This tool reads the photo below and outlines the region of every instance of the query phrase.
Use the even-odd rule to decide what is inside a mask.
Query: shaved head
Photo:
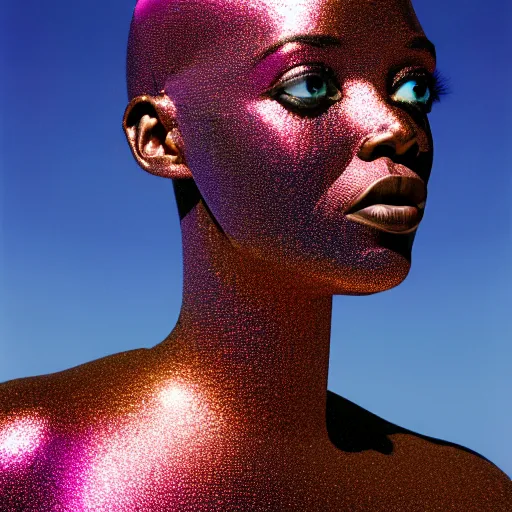
[[[386,222],[376,212],[371,219],[350,213],[357,198],[381,179],[394,186],[403,181],[424,191],[432,166],[432,142],[427,116],[435,96],[434,80],[435,58],[408,0],[158,0],[139,0],[134,12],[128,49],[128,92],[131,100],[125,116],[125,131],[134,155],[142,168],[153,174],[172,179],[184,227],[204,214],[225,238],[240,250],[289,270],[293,268],[302,276],[321,276],[322,283],[335,293],[368,294],[397,286],[407,275],[415,230],[423,212],[422,202],[396,219],[389,213]]]
[[[156,95],[164,86],[166,77],[177,72],[190,61],[196,47],[199,36],[197,23],[190,22],[199,15],[201,2],[190,0],[140,0],[135,7],[130,29],[127,56],[127,79],[128,95],[130,99],[140,95],[147,94]],[[197,11],[191,16],[193,10]]]
[[[167,78],[175,75],[193,64],[197,64],[207,57],[218,52],[216,42],[220,36],[224,42],[230,38],[240,44],[241,34],[251,26],[247,21],[246,15],[251,11],[252,18],[265,15],[264,2],[256,2],[252,5],[242,3],[214,0],[139,0],[135,7],[130,29],[127,56],[127,83],[129,99],[145,94],[155,95],[165,87]]]

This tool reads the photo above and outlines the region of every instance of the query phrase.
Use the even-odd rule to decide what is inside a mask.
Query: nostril
[[[388,157],[392,160],[396,155],[396,150],[393,144],[380,144],[373,149],[370,156],[370,160],[374,160],[378,158],[384,157]]]
[[[361,146],[358,153],[359,158],[366,161],[370,161],[380,157],[386,156],[391,157],[396,154],[396,145],[395,134],[388,132],[387,132],[374,135],[364,141]]]
[[[362,146],[358,154],[359,158],[365,161],[371,161],[381,157],[386,157],[393,158],[396,154],[396,150],[395,146],[393,142],[388,140],[389,141],[383,141],[376,143],[367,143]]]
[[[363,142],[358,152],[358,157],[365,161],[371,161],[383,157],[387,157],[396,162],[403,161],[410,161],[418,157],[420,151],[418,142],[415,136],[405,137],[405,134],[388,132],[372,136]]]
[[[418,160],[420,157],[420,149],[418,144],[414,143],[403,153],[395,156],[394,161],[399,164],[403,165],[412,169],[415,169],[417,166]]]

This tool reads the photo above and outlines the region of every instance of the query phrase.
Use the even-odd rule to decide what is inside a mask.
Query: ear
[[[123,127],[131,150],[137,162],[143,169],[152,174],[163,177],[174,179],[192,178],[192,174],[184,161],[183,146],[183,141],[176,123],[176,112],[174,104],[168,96],[163,93],[157,97],[147,95],[135,97],[127,106],[123,119]]]

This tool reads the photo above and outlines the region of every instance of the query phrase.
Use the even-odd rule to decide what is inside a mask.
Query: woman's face
[[[245,0],[215,1],[201,2],[200,10],[189,9],[189,16],[196,16],[206,40],[194,53],[195,64],[168,79],[164,90],[175,103],[185,150],[185,159],[209,210],[233,245],[250,256],[264,259],[271,265],[295,270],[298,281],[335,294],[366,294],[388,289],[400,283],[408,274],[412,242],[421,216],[432,159],[432,140],[426,114],[435,95],[433,50],[424,35],[408,0]],[[371,207],[360,214],[348,215],[352,202],[378,180],[386,178],[387,187],[368,195],[366,203],[395,205],[387,207]],[[278,45],[291,37],[297,40]]]

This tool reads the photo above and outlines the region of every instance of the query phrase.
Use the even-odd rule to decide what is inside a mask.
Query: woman
[[[134,12],[128,54],[128,86],[130,101],[122,124],[136,161],[149,173],[173,179],[180,213],[184,261],[183,303],[178,323],[165,341],[152,349],[117,354],[58,374],[6,383],[1,389],[0,510],[114,510],[118,511],[227,510],[509,511],[512,493],[509,479],[494,465],[467,449],[416,434],[386,422],[326,389],[333,294],[365,295],[389,289],[403,281],[409,270],[412,243],[425,206],[427,184],[432,164],[432,143],[427,114],[440,91],[436,81],[434,48],[424,35],[409,3],[401,0],[370,1],[338,0],[231,2],[181,0],[140,0]]]

